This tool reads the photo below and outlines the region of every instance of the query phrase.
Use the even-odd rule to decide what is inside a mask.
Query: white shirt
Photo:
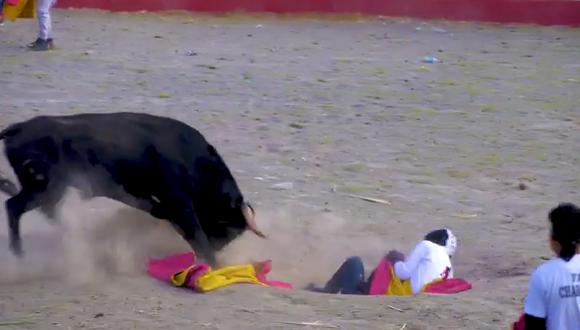
[[[423,240],[417,244],[408,257],[403,261],[396,262],[394,266],[394,270],[397,277],[402,280],[406,280],[410,278],[413,293],[417,295],[424,285],[438,279],[453,278],[453,272],[450,258],[445,247],[439,245],[429,241]]]
[[[580,255],[576,254],[568,263],[560,258],[553,259],[539,266],[533,273],[530,280],[528,292],[525,302],[525,313],[532,316],[547,319],[547,330],[575,330],[580,329]]]

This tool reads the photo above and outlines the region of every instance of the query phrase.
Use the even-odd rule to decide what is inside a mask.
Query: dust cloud
[[[358,255],[368,262],[367,266],[372,267],[373,263],[385,251],[385,242],[378,238],[356,235],[356,226],[351,222],[330,213],[323,213],[303,218],[298,218],[288,209],[281,209],[276,211],[260,210],[257,214],[257,224],[266,234],[268,238],[264,240],[256,237],[248,231],[239,239],[233,242],[222,251],[222,260],[227,264],[235,264],[247,262],[261,261],[270,259],[274,262],[271,277],[273,279],[289,281],[297,287],[301,287],[312,282],[321,285],[327,280],[347,257],[354,255]]]
[[[0,226],[0,244],[4,244],[4,248],[0,248],[0,284],[31,281],[37,279],[53,278],[76,284],[111,280],[113,276],[146,276],[146,263],[148,258],[155,258],[190,250],[188,246],[168,222],[155,219],[145,213],[104,198],[98,198],[86,201],[81,199],[76,191],[71,189],[63,201],[57,219],[52,221],[37,211],[28,212],[21,220],[23,245],[25,254],[22,259],[15,258],[8,249],[7,226]],[[268,210],[260,209],[257,214],[258,225],[268,235],[267,239],[260,238],[248,231],[223,249],[217,256],[223,265],[229,265],[268,260],[274,261],[270,279],[289,281],[299,288],[311,282],[322,284],[326,281],[345,258],[351,255],[358,255],[373,263],[385,249],[384,242],[378,239],[354,235],[353,224],[333,214],[324,213],[306,218],[295,217],[290,209]],[[4,212],[1,219],[6,223]]]

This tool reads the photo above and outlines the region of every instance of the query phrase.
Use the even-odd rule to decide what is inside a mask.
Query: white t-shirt
[[[412,290],[414,294],[418,293],[424,285],[438,279],[453,278],[453,272],[450,258],[445,247],[439,245],[429,241],[424,240],[419,242],[406,259],[395,263],[394,270],[397,277],[402,280],[406,280],[410,278]]]
[[[539,266],[533,273],[530,280],[528,292],[525,302],[525,313],[539,318],[546,318],[547,330],[576,330],[580,329],[580,255],[576,254],[568,263],[560,258],[553,259]]]

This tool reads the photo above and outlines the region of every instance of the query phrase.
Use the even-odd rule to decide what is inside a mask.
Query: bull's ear
[[[255,220],[255,212],[253,208],[250,204],[246,202],[242,206],[242,212],[246,221],[248,228],[258,236],[264,238],[266,238],[265,234],[262,233],[257,227]]]

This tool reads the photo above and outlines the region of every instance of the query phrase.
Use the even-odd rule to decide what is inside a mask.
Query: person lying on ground
[[[385,257],[393,266],[395,276],[400,280],[403,286],[408,286],[407,292],[412,290],[412,294],[418,294],[426,285],[435,281],[453,278],[453,270],[451,259],[457,249],[457,239],[450,229],[439,229],[430,232],[419,242],[406,258],[403,253],[392,249]],[[308,290],[317,292],[330,293],[354,294],[363,295],[369,294],[375,275],[376,269],[367,280],[365,280],[364,267],[361,257],[355,256],[347,259],[339,268],[323,288],[317,288],[312,284],[307,287]]]

